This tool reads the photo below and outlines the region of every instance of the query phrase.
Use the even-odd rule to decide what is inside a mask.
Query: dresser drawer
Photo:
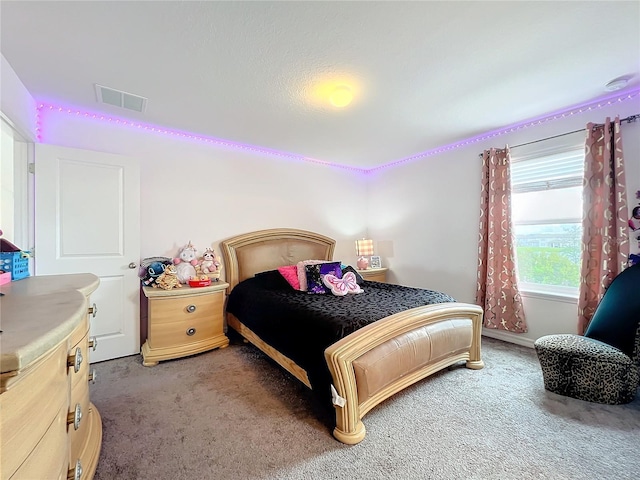
[[[11,480],[58,479],[66,479],[68,470],[67,453],[67,435],[65,426],[66,422],[66,408],[62,408],[55,417],[54,421],[50,425],[29,457],[20,467],[11,478]],[[7,456],[3,454],[3,464]]]
[[[67,430],[69,434],[70,444],[70,458],[69,456],[70,465],[74,464],[78,458],[80,458],[85,445],[90,422],[89,414],[90,408],[90,399],[88,385],[89,384],[85,383],[74,386],[71,391],[72,400],[69,406],[68,417],[68,423]],[[78,424],[78,429],[76,430],[73,421],[70,421],[75,413],[76,405],[79,405],[82,416]]]
[[[88,335],[90,327],[89,318],[89,314],[84,315],[78,326],[73,331],[69,339],[69,345],[73,346],[79,343],[82,339]]]
[[[61,344],[39,361],[19,373],[19,382],[0,396],[0,449],[2,456],[0,478],[9,478],[31,453],[42,437],[50,428],[52,420],[62,408],[65,412],[68,399],[67,353],[66,344]],[[66,429],[64,423],[60,429],[65,437],[64,444],[66,453]]]
[[[88,337],[85,332],[85,335],[79,342],[75,344],[69,349],[68,354],[74,361],[79,352],[82,358],[79,367],[79,369],[76,373],[74,366],[68,366],[68,372],[70,379],[72,389],[78,384],[84,384],[86,387],[88,380],[88,372],[90,368],[90,363],[88,341]]]

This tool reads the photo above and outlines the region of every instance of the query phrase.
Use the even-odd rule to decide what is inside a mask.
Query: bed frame
[[[336,411],[336,425],[333,434],[336,439],[346,444],[356,444],[363,440],[366,432],[362,419],[368,411],[394,394],[424,378],[457,362],[464,361],[469,369],[481,369],[484,365],[481,359],[481,331],[483,312],[479,306],[461,303],[444,303],[414,308],[389,316],[360,329],[325,349],[325,357],[333,379],[333,401]],[[241,281],[259,273],[308,259],[332,260],[336,240],[316,233],[295,229],[270,229],[240,235],[222,242],[222,248],[229,291]],[[231,314],[227,312],[227,324],[310,388],[307,372],[293,361],[269,345]]]

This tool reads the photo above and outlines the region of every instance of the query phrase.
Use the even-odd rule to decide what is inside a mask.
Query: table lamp
[[[373,240],[369,239],[363,239],[361,240],[356,240],[356,252],[359,257],[357,261],[357,265],[358,269],[362,270],[366,270],[369,265],[369,261],[365,256],[370,256],[374,254],[373,245]]]

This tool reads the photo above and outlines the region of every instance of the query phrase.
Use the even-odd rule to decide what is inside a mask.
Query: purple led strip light
[[[590,111],[595,110],[632,99],[640,95],[640,89],[621,94],[615,95],[572,107],[512,125],[496,130],[484,133],[477,136],[410,156],[376,167],[367,170],[368,173],[380,170],[418,159],[427,157],[442,153],[479,142],[485,140],[530,127],[540,125],[547,122]]]
[[[345,165],[263,147],[212,137],[185,132],[129,120],[101,113],[97,113],[40,102],[37,106],[36,119],[36,135],[38,142],[42,142],[43,112],[48,111],[66,114],[109,123],[126,127],[188,140],[211,144],[229,148],[253,152],[283,158],[314,163],[342,169],[355,171],[361,173],[366,173],[367,169]]]
[[[640,95],[640,89],[624,93],[602,98],[598,100],[572,107],[486,133],[390,162],[383,165],[367,169],[345,165],[263,147],[170,129],[128,120],[122,118],[44,103],[39,103],[37,107],[36,122],[36,132],[38,141],[42,142],[42,112],[48,110],[129,127],[169,136],[268,155],[295,160],[309,162],[366,174],[449,151],[533,126],[540,125],[547,122],[601,108],[632,99]]]

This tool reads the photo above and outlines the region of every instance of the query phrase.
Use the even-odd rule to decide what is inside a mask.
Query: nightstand
[[[364,270],[356,270],[363,278],[365,280],[369,281],[386,282],[386,275],[388,268],[381,267],[383,268],[371,268]]]
[[[224,318],[223,313],[226,287],[230,286],[224,282],[214,282],[209,286],[192,288],[185,284],[180,288],[169,290],[147,287],[142,289],[147,302],[147,338],[141,349],[144,366],[154,366],[160,361],[182,357],[206,351],[215,348],[228,346],[229,341],[224,332]]]

